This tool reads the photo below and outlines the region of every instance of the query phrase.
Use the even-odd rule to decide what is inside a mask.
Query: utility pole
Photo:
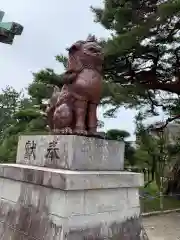
[[[0,11],[0,42],[3,43],[8,44],[12,44],[15,36],[17,35],[21,35],[23,31],[23,26],[20,25],[20,24],[13,22],[4,22],[2,21],[5,13],[2,11]]]

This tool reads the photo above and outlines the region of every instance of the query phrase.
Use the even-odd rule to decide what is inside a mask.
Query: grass
[[[162,210],[160,208],[160,199],[159,197],[157,185],[153,182],[148,187],[144,189],[145,188],[140,189],[141,195],[140,199],[141,207],[142,212],[147,213],[145,212],[150,212]],[[170,210],[180,208],[180,200],[172,196],[164,196],[163,199],[163,210]],[[142,192],[144,192],[143,196],[142,197]]]

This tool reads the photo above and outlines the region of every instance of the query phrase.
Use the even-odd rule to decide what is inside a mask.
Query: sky
[[[52,68],[59,73],[64,69],[56,62],[55,57],[57,54],[64,53],[66,48],[71,45],[74,41],[86,38],[89,33],[94,34],[98,37],[108,37],[109,32],[102,27],[101,25],[94,22],[94,16],[90,9],[90,6],[102,6],[102,0],[94,0],[88,1],[78,0],[74,1],[70,0],[55,0],[51,1],[47,0],[1,0],[1,10],[5,12],[5,15],[3,21],[13,21],[19,23],[25,27],[22,35],[15,38],[13,45],[7,45],[0,43],[0,50],[1,54],[0,63],[0,70],[1,76],[0,85],[0,89],[4,88],[8,85],[13,87],[18,90],[25,88],[32,82],[32,72],[36,72],[47,67]],[[132,136],[129,140],[134,140],[133,134],[135,129],[134,120],[135,111],[120,108],[120,109],[115,119],[103,119],[103,109],[98,110],[98,117],[105,122],[104,131],[114,128],[121,129],[131,132]]]

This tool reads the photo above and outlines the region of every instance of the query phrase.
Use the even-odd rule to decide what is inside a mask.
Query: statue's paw
[[[68,134],[66,135],[70,134],[73,134],[73,132],[71,128],[69,127],[65,128],[64,128],[60,130],[60,133],[65,135]]]
[[[54,129],[53,132],[54,134],[67,135],[73,134],[73,132],[71,128],[67,127],[68,128],[58,129]]]
[[[93,131],[88,131],[88,135],[89,137],[93,137],[103,139],[105,139],[105,133],[101,132]]]
[[[61,134],[59,129],[53,129],[53,134],[58,134],[56,135]]]
[[[97,136],[99,134],[95,131],[88,131],[88,135],[91,136]]]
[[[87,136],[88,134],[88,132],[86,130],[76,129],[72,132],[77,135],[83,135]]]

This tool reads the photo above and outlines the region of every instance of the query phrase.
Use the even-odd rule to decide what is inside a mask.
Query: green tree
[[[12,118],[19,105],[20,93],[11,87],[10,88],[9,86],[2,90],[2,91],[0,95],[0,142],[1,142],[4,136],[4,131],[12,124],[13,120]]]
[[[111,129],[107,131],[105,135],[106,139],[111,140],[124,141],[125,143],[125,164],[127,165],[131,165],[131,166],[135,165],[135,159],[134,157],[135,149],[132,145],[131,142],[130,142],[126,140],[129,136],[130,138],[130,133],[124,130],[115,129]]]
[[[26,97],[22,94],[15,91],[13,88],[7,87],[0,95],[0,101],[1,107],[0,112],[1,118],[0,131],[1,129],[0,138],[0,162],[14,162],[16,159],[16,154],[17,148],[18,138],[20,134],[40,133],[46,132],[46,120],[41,111],[38,105],[34,105],[34,100],[30,97]]]
[[[110,140],[124,141],[126,138],[130,137],[130,133],[124,130],[115,129],[111,129],[107,131],[106,134],[106,138]]]
[[[149,169],[150,170],[152,175],[151,177],[151,181],[150,182],[155,180],[158,186],[159,187],[160,187],[161,181],[160,181],[168,172],[170,168],[174,165],[176,157],[178,156],[179,148],[179,141],[172,142],[169,140],[169,136],[168,133],[165,128],[158,127],[163,125],[163,123],[155,123],[152,125],[145,128],[145,127],[142,122],[142,118],[136,118],[136,136],[137,150],[135,154],[136,158],[139,159],[139,166],[145,167]]]
[[[179,29],[180,25],[180,1],[176,0],[165,0],[161,1],[157,0],[104,0],[103,8],[92,8],[98,22],[111,32],[111,37],[106,41],[104,41],[105,49],[105,60],[104,77],[112,90],[108,100],[113,106],[113,110],[116,110],[118,106],[124,105],[128,107],[144,107],[147,114],[152,114],[157,115],[159,106],[169,114],[174,113],[176,109],[179,115],[180,108],[175,109],[179,106],[180,82],[180,45],[179,43],[180,33]],[[162,91],[167,93],[162,95]],[[171,117],[168,121],[172,120]]]

